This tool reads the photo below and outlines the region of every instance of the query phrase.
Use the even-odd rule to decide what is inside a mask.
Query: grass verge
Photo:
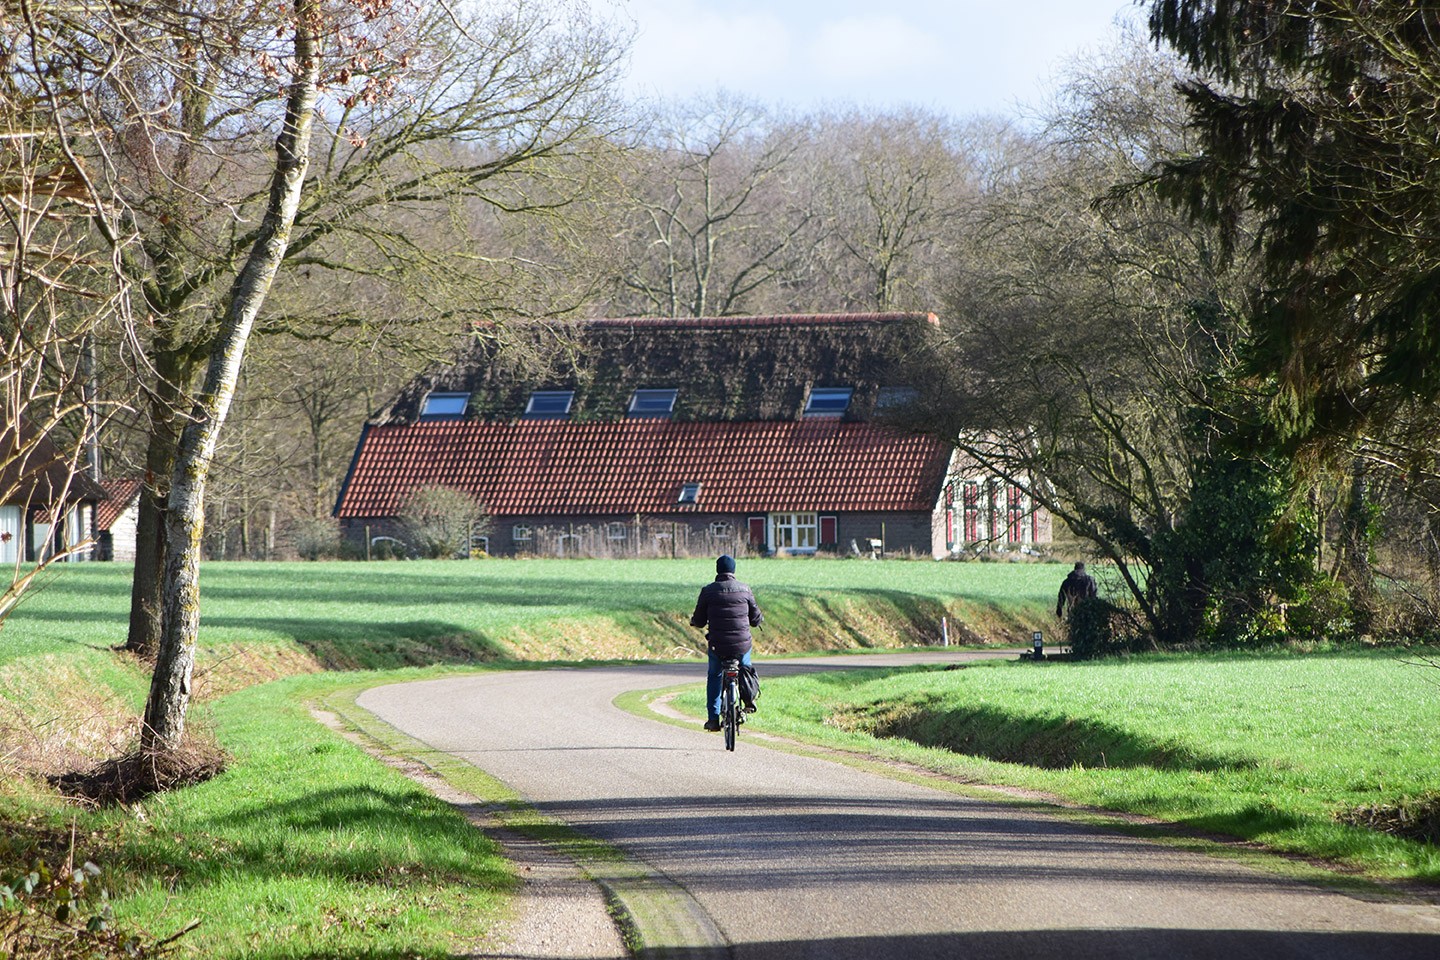
[[[1423,672],[1382,653],[1327,653],[1303,657],[1219,655],[1161,656],[1082,664],[995,662],[948,670],[863,671],[769,679],[751,729],[922,768],[955,780],[1036,791],[1074,804],[1154,818],[1196,836],[1235,837],[1283,853],[1330,862],[1378,879],[1440,884],[1440,847],[1345,822],[1350,811],[1432,795],[1440,784],[1432,737],[1440,694]],[[703,694],[689,690],[674,705],[695,716],[703,715]]]
[[[480,940],[503,914],[515,878],[496,847],[447,804],[314,721],[301,703],[353,678],[301,677],[250,688],[215,704],[208,720],[234,761],[225,773],[199,786],[153,797],[130,807],[99,811],[57,807],[40,793],[10,792],[20,815],[8,818],[14,852],[24,832],[76,830],[79,859],[100,864],[119,926],[164,936],[198,919],[199,925],[175,944],[180,955],[212,958],[391,957],[447,957]]]

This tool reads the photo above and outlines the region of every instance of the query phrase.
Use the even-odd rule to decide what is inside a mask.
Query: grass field
[[[654,655],[704,648],[701,634],[687,625],[698,588],[714,576],[711,560],[539,560],[515,561],[340,563],[209,563],[202,568],[201,647],[227,648],[235,644],[294,645],[328,669],[369,669],[494,658],[559,659]],[[755,590],[768,618],[762,641],[774,649],[809,649],[939,642],[941,616],[973,624],[991,637],[1019,642],[1032,622],[1041,621],[1065,572],[1057,565],[745,559],[739,573]],[[128,612],[129,566],[106,564],[68,565],[25,601],[0,633],[0,666],[16,657],[112,646],[124,642]]]
[[[1440,759],[1435,750],[1440,693],[1434,668],[1409,665],[1394,653],[1356,652],[1300,656],[1248,655],[1161,656],[1091,663],[994,662],[961,670],[846,673],[768,681],[754,727],[833,746],[906,760],[963,780],[1043,791],[1076,803],[1151,816],[1196,832],[1255,840],[1273,849],[1347,863],[1372,876],[1440,882],[1440,847],[1338,822],[1335,815],[1363,807],[1397,804],[1440,794]],[[678,701],[700,715],[704,698],[696,692]]]

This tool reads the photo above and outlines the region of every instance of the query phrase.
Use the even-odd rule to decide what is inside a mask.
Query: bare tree
[[[496,255],[477,248],[469,227],[484,217],[559,208],[584,186],[579,156],[607,130],[606,76],[619,51],[616,39],[585,17],[544,1],[493,10],[355,0],[315,11],[324,21],[314,81],[322,104],[313,156],[303,157],[309,189],[300,193],[278,264],[323,292],[295,311],[294,297],[253,319],[258,332],[324,337],[348,328],[398,326],[422,317],[459,333],[468,318],[495,316],[506,299],[506,271]],[[168,546],[163,523],[193,393],[231,322],[234,268],[257,248],[271,204],[268,149],[280,111],[275,90],[288,76],[295,51],[277,39],[270,11],[197,4],[147,16],[121,39],[154,55],[150,69],[114,74],[107,95],[90,105],[113,129],[95,148],[123,212],[111,229],[144,240],[123,262],[126,275],[144,291],[146,312],[132,361],[146,385],[147,441],[128,647],[142,653],[154,651],[161,630],[160,581]]]
[[[628,177],[629,189],[621,214],[625,224],[620,239],[628,255],[622,269],[616,301],[619,311],[677,316],[725,315],[741,311],[756,292],[795,272],[808,253],[802,240],[816,215],[798,202],[792,161],[801,141],[795,129],[777,124],[760,108],[726,95],[691,105],[660,108],[651,123],[653,133],[634,149],[635,169]]]
[[[0,555],[8,554],[10,574],[0,585],[0,623],[38,576],[54,562],[92,548],[93,523],[79,530],[86,518],[71,505],[102,493],[95,482],[97,432],[124,398],[103,403],[93,395],[95,337],[120,334],[127,322],[127,287],[115,276],[110,258],[90,242],[88,225],[101,202],[48,115],[44,78],[36,69],[24,18],[0,13],[0,62],[8,65],[0,84],[0,516]],[[24,566],[28,516],[43,509],[51,525],[65,533],[59,543],[40,547],[34,566]],[[95,72],[82,69],[72,82],[81,87],[96,82]],[[86,118],[67,110],[64,123],[83,127]]]
[[[961,452],[1026,491],[1112,562],[1155,636],[1168,636],[1166,598],[1160,595],[1160,543],[1175,532],[1194,493],[1199,465],[1215,451],[1217,433],[1230,414],[1219,391],[1223,371],[1234,368],[1244,285],[1221,270],[1213,236],[1195,228],[1148,194],[1134,192],[1105,198],[1113,186],[1139,177],[1154,158],[1185,147],[1186,130],[1174,86],[1175,67],[1136,45],[1110,52],[1101,62],[1079,65],[1054,106],[1047,129],[1030,144],[1010,141],[1021,153],[1011,162],[992,158],[993,169],[1010,172],[995,178],[971,223],[971,239],[951,285],[946,313],[953,340],[947,360],[930,381],[929,428],[958,439]]]
[[[905,110],[886,114],[854,110],[823,115],[813,120],[817,133],[806,158],[815,211],[827,224],[821,269],[829,276],[828,285],[847,307],[881,311],[934,308],[932,291],[957,244],[965,211],[976,195],[968,129],[941,115]]]

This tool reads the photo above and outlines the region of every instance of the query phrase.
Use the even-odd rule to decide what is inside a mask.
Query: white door
[[[21,506],[0,506],[0,563],[14,563],[20,558],[23,539],[23,519]]]

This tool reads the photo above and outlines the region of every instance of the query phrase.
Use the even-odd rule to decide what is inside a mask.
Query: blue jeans
[[[708,720],[718,720],[721,711],[722,681],[722,666],[726,658],[719,657],[711,651],[708,655],[707,688]],[[751,651],[746,651],[739,659],[741,663],[748,666],[752,663]]]

